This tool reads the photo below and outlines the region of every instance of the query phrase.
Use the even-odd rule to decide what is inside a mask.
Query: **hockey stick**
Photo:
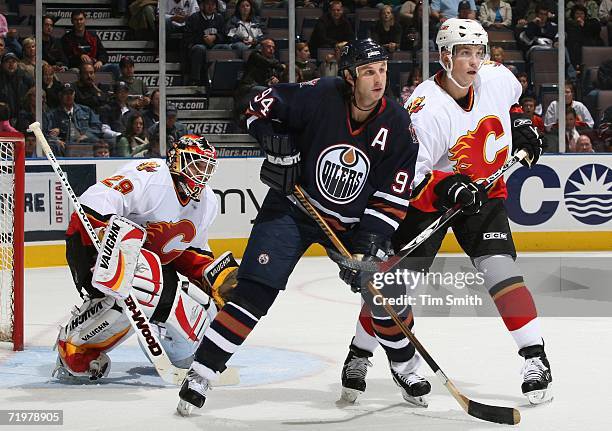
[[[140,307],[134,296],[130,294],[125,300],[119,302],[122,306],[134,331],[142,345],[148,348],[143,349],[162,379],[169,383],[180,385],[186,376],[187,370],[176,367],[171,363],[167,354],[157,337],[150,327],[149,320]],[[96,233],[72,188],[53,153],[44,135],[38,122],[35,122],[28,127],[35,135],[53,169],[60,180],[81,222],[97,250],[100,248],[100,240]]]
[[[350,256],[346,256],[333,252],[332,259],[348,268],[370,272],[387,272],[396,266],[407,256],[428,239],[431,235],[450,222],[456,216],[461,213],[461,207],[458,205],[447,210],[419,234],[404,246],[385,262],[365,262],[354,259]],[[524,150],[520,150],[505,162],[503,166],[481,182],[485,185],[485,190],[489,190],[500,177],[510,168],[528,156],[528,153]]]
[[[406,325],[381,293],[369,280],[366,287],[374,297],[379,297],[385,310],[402,332],[406,336],[451,394],[465,411],[470,415],[489,422],[514,425],[520,423],[520,413],[517,409],[506,407],[487,405],[471,400],[462,394],[450,379],[445,374],[412,332]],[[294,195],[324,232],[333,244],[344,257],[351,258],[352,255],[306,197],[301,187],[296,184]]]

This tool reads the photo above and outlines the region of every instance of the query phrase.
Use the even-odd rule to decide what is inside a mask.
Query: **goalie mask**
[[[170,146],[167,152],[167,162],[170,172],[177,181],[175,182],[182,193],[194,200],[199,201],[201,193],[204,188],[214,173],[218,164],[216,151],[214,147],[208,143],[205,137],[194,135],[184,135],[176,142]]]

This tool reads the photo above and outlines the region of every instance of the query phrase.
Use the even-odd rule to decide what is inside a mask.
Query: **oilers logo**
[[[316,181],[319,192],[327,199],[332,202],[339,204],[344,204],[353,201],[359,194],[365,185],[368,175],[370,167],[370,162],[364,152],[348,144],[338,144],[327,148],[320,154],[317,161],[316,174]]]

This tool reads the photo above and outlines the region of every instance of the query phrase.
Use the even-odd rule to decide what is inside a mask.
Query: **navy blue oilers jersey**
[[[323,78],[298,84],[280,84],[265,90],[252,100],[247,113],[247,123],[250,133],[257,138],[259,128],[269,121],[275,125],[280,125],[295,141],[301,153],[301,174],[299,183],[305,191],[309,200],[334,229],[344,231],[358,226],[359,230],[390,237],[404,217],[408,206],[418,148],[407,111],[394,101],[385,97],[376,110],[366,121],[356,126],[351,125],[349,105],[344,94],[346,84],[339,78]]]

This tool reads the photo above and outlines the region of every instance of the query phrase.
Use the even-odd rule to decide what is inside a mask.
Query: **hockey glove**
[[[468,176],[461,174],[456,174],[447,177],[442,180],[434,187],[434,191],[438,197],[434,205],[438,209],[444,211],[458,204],[460,205],[464,214],[471,215],[478,213],[483,204],[487,202],[488,198],[486,190],[482,185],[472,182]]]
[[[543,150],[546,146],[544,137],[540,135],[537,128],[533,125],[531,119],[526,115],[521,113],[512,115],[512,138],[513,154],[524,148],[530,155],[520,162],[525,166],[530,167],[536,164]]]
[[[227,251],[212,262],[205,270],[203,276],[203,285],[207,294],[212,297],[218,308],[222,308],[237,284],[238,265],[230,251]]]
[[[365,233],[361,234],[357,233],[353,241],[353,258],[358,260],[367,261],[377,261],[375,262],[385,261],[393,254],[390,241],[378,235],[370,233]],[[352,291],[357,293],[361,291],[365,283],[372,278],[373,273],[362,270],[358,270],[348,267],[341,261],[337,261],[340,270],[339,275],[340,279],[350,286]]]
[[[289,195],[293,193],[294,187],[297,183],[300,175],[300,153],[292,142],[288,135],[266,135],[261,140],[261,144],[262,148],[266,154],[266,158],[263,163],[260,174],[261,181],[273,189],[280,192],[285,195]]]

